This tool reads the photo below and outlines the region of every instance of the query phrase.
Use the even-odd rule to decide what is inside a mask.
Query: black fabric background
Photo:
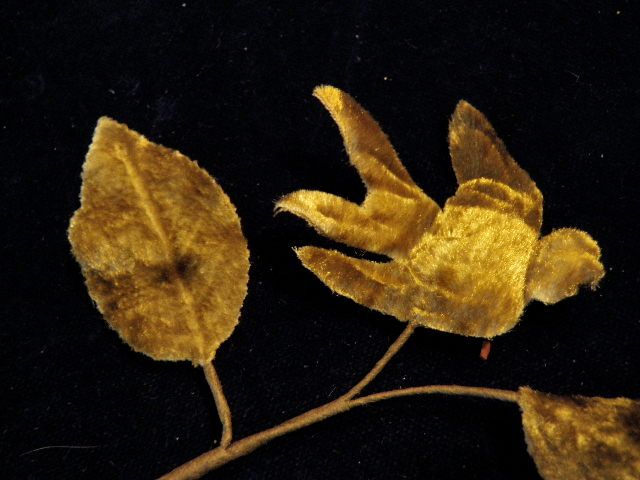
[[[2,157],[2,318],[0,438],[3,478],[152,478],[208,449],[219,438],[220,426],[203,374],[187,363],[155,362],[123,345],[91,303],[66,238],[67,221],[79,205],[80,169],[98,116],[109,115],[156,141],[198,160],[219,182],[237,206],[251,251],[251,280],[239,327],[217,353],[217,364],[234,416],[237,439],[278,423],[340,395],[371,367],[403,329],[403,324],[334,295],[296,261],[291,246],[333,245],[292,215],[273,216],[274,199],[299,188],[320,189],[360,201],[365,189],[347,160],[336,127],[310,92],[316,84],[331,83],[353,94],[381,123],[416,182],[440,204],[456,190],[446,144],[447,120],[459,98],[467,99],[487,115],[515,158],[529,172],[545,196],[544,234],[567,225],[589,231],[601,244],[607,275],[595,293],[587,290],[554,306],[530,305],[516,329],[496,339],[488,362],[477,358],[482,341],[420,329],[368,391],[435,383],[453,383],[514,389],[521,385],[561,394],[640,397],[640,324],[638,231],[640,27],[632,2],[453,2],[428,3],[304,2],[184,2],[4,2],[0,10],[3,85],[0,90],[0,149]],[[538,479],[526,449],[516,405],[469,398],[414,397],[364,407],[284,437],[208,476],[231,479],[422,478],[445,479]],[[46,448],[65,445],[89,448]]]

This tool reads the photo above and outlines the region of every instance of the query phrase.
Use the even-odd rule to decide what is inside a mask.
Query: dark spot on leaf
[[[196,270],[197,264],[197,259],[194,257],[189,255],[185,255],[180,257],[176,260],[174,265],[176,274],[181,278],[185,280],[189,280],[192,277]]]

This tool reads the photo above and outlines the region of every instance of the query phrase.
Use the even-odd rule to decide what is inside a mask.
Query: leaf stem
[[[332,401],[301,414],[273,427],[254,434],[231,443],[231,414],[222,390],[220,382],[212,364],[203,365],[204,370],[214,396],[223,425],[223,438],[220,446],[202,454],[162,476],[159,480],[182,480],[199,478],[205,474],[253,451],[273,439],[316,423],[328,418],[350,410],[355,407],[370,404],[389,399],[413,395],[437,394],[481,397],[510,402],[517,402],[517,391],[468,386],[448,385],[433,385],[400,389],[382,392],[360,397],[356,397],[366,386],[370,384],[406,342],[416,327],[410,323],[371,370],[352,388],[347,393]]]
[[[202,366],[207,381],[212,392],[220,419],[222,423],[222,434],[220,448],[225,448],[232,442],[232,418],[230,409],[228,403],[224,394],[221,382],[212,361],[203,365]]]

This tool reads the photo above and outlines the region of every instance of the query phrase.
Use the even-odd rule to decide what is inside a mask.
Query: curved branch
[[[459,395],[480,397],[512,402],[517,402],[517,392],[506,390],[467,386],[447,385],[433,385],[395,390],[378,393],[354,399],[346,399],[342,397],[293,418],[281,424],[232,443],[226,448],[222,446],[207,452],[178,467],[160,478],[163,480],[173,480],[196,479],[208,472],[250,453],[271,440],[349,410],[355,407],[389,399],[411,395],[430,394]]]
[[[377,393],[357,398],[350,402],[352,406],[358,406],[373,403],[384,400],[407,396],[418,395],[436,394],[460,396],[469,396],[485,398],[516,403],[518,402],[518,392],[509,390],[480,387],[452,385],[429,385],[427,386],[413,387],[394,390]]]

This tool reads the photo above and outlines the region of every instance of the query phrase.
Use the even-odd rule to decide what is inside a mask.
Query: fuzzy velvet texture
[[[228,338],[238,322],[239,314],[247,289],[249,263],[247,246],[234,206],[215,180],[188,158],[178,152],[155,144],[125,126],[105,117],[99,120],[83,169],[82,205],[70,221],[69,238],[76,258],[80,264],[91,296],[109,323],[130,346],[158,360],[190,360],[195,364],[202,364],[211,360],[220,344]]]
[[[640,323],[638,223],[640,172],[638,165],[640,39],[635,2],[475,2],[452,0],[437,2],[216,2],[197,0],[116,2],[1,2],[3,28],[2,137],[3,345],[0,354],[4,418],[0,438],[4,479],[127,479],[154,478],[210,447],[221,435],[215,405],[202,372],[186,362],[159,362],[131,350],[108,325],[90,298],[66,236],[70,216],[79,207],[80,171],[98,117],[108,115],[159,143],[183,152],[212,174],[236,206],[251,250],[250,283],[240,322],[214,358],[233,412],[236,438],[270,427],[343,394],[371,367],[406,325],[335,294],[300,264],[290,247],[313,245],[358,254],[321,236],[294,215],[272,216],[273,200],[301,188],[330,192],[359,204],[365,191],[343,152],[340,136],[322,106],[309,95],[315,85],[327,82],[355,95],[380,121],[414,181],[442,207],[457,188],[447,153],[447,122],[459,98],[464,98],[487,115],[519,164],[529,173],[545,196],[543,236],[565,225],[588,231],[599,243],[607,273],[595,293],[585,291],[550,308],[532,301],[515,329],[493,340],[488,362],[477,357],[483,340],[421,328],[367,392],[435,383],[452,383],[510,388],[526,385],[555,394],[640,398]],[[526,449],[516,405],[436,396],[399,399],[360,409],[284,437],[206,478],[235,480],[334,479],[541,480]],[[25,452],[51,445],[96,446],[79,449],[54,448]]]
[[[640,401],[626,398],[610,398],[575,396],[560,396],[539,392],[524,386],[519,391],[519,403],[522,411],[523,423],[528,450],[535,461],[539,472],[545,480],[635,480],[640,478]]]
[[[370,114],[345,92],[330,86],[320,86],[313,91],[338,125],[351,163],[358,171],[367,189],[365,200],[359,205],[324,192],[301,190],[283,197],[276,205],[276,211],[287,211],[303,218],[321,234],[348,245],[390,257],[391,261],[385,263],[350,257],[334,250],[306,246],[296,251],[302,263],[335,292],[368,307],[393,316],[400,320],[447,332],[476,337],[491,338],[509,331],[519,320],[528,301],[537,299],[550,304],[575,294],[581,284],[597,285],[604,274],[598,244],[585,232],[573,229],[560,229],[540,239],[542,219],[542,195],[527,173],[513,159],[485,116],[464,100],[459,102],[449,124],[449,149],[459,188],[441,210],[412,180],[386,136]]]

